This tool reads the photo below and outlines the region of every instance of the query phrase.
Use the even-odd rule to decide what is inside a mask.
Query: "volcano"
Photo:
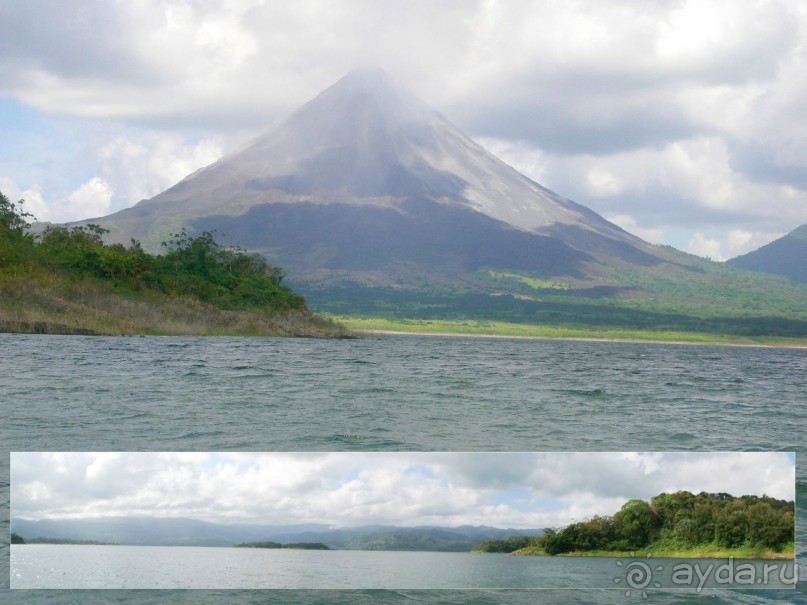
[[[530,278],[594,284],[615,265],[646,266],[664,262],[658,249],[616,226],[589,209],[555,193],[524,176],[473,141],[437,111],[402,88],[383,69],[353,71],[309,101],[287,119],[234,152],[192,174],[159,195],[110,216],[92,221],[110,230],[110,238],[123,243],[134,237],[153,250],[172,232],[185,228],[190,232],[215,231],[217,239],[263,254],[299,284],[351,282],[367,285],[407,286],[429,283],[480,286],[491,273],[516,272]]]

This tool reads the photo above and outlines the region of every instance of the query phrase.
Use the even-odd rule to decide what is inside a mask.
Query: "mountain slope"
[[[535,183],[484,150],[433,109],[395,84],[383,70],[364,70],[349,74],[251,143],[191,175],[158,196],[96,222],[112,230],[112,236],[120,242],[134,236],[152,247],[182,225],[199,231],[216,229],[238,244],[267,255],[270,260],[288,269],[293,279],[319,279],[322,269],[348,271],[363,282],[374,283],[381,277],[363,272],[381,270],[390,284],[414,274],[427,277],[470,273],[482,266],[524,269],[543,274],[585,278],[596,261],[653,264],[661,261],[653,247],[587,209]]]
[[[807,282],[807,224],[799,227],[788,234],[754,251],[734,258],[726,262],[732,266],[753,271],[781,275],[799,282]]]
[[[164,192],[129,209],[92,221],[110,230],[114,241],[141,240],[145,248],[158,249],[169,233],[214,231],[225,244],[244,247],[286,270],[289,281],[317,311],[350,314],[463,319],[470,318],[579,326],[707,331],[749,336],[764,334],[807,336],[807,290],[800,285],[711,262],[665,247],[651,245],[619,228],[594,212],[539,185],[488,153],[438,112],[396,85],[384,71],[371,70],[351,73],[248,144],[191,175]]]

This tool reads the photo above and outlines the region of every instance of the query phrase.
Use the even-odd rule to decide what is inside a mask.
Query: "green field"
[[[496,337],[639,341],[691,344],[776,346],[780,347],[795,346],[807,346],[807,338],[792,338],[759,336],[747,337],[690,332],[619,329],[571,328],[496,321],[401,319],[390,319],[341,315],[331,315],[330,318],[358,333],[365,332],[383,332],[417,334],[483,336]]]
[[[641,272],[615,267],[610,274],[611,284],[590,285],[578,284],[565,288],[525,276],[485,272],[488,282],[465,288],[431,283],[413,287],[370,286],[356,282],[319,287],[303,283],[296,286],[316,312],[347,318],[355,329],[378,329],[417,332],[476,333],[516,336],[606,338],[674,341],[773,344],[798,344],[807,341],[807,284],[791,282],[784,278],[743,271],[705,260],[701,272],[683,268],[651,269]]]

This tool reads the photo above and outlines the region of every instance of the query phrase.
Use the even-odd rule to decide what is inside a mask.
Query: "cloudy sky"
[[[272,2],[268,0],[141,0],[130,2],[99,0],[0,0],[0,189],[13,199],[26,198],[27,209],[41,220],[64,221],[108,214],[154,195],[270,126],[355,67],[379,66],[508,163],[557,192],[590,207],[645,239],[721,260],[747,252],[807,222],[807,4],[800,0],[663,0],[471,1],[313,0],[306,2]]]
[[[371,524],[459,526],[465,524],[518,528],[556,527],[599,514],[612,515],[630,498],[648,499],[660,493],[682,490],[767,495],[790,500],[795,498],[795,463],[793,454],[783,453],[111,453],[18,453],[11,453],[11,515],[28,519],[136,515],[192,518],[215,522],[251,522],[271,524],[321,523],[342,527]]]

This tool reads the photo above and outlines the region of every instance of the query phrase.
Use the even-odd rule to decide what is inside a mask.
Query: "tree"
[[[8,197],[0,191],[0,268],[31,259],[35,238],[29,233],[30,221],[34,216],[23,210],[23,199],[16,203],[10,201]]]
[[[625,541],[626,546],[630,549],[642,548],[657,537],[659,528],[658,519],[648,503],[640,499],[631,499],[623,505],[619,512],[614,517],[614,523],[617,536]]]
[[[738,499],[737,500],[729,501],[723,506],[718,508],[715,517],[715,541],[719,546],[731,548],[740,546],[744,544],[748,536],[748,510],[742,501]]]
[[[178,291],[193,295],[204,301],[215,303],[228,308],[255,307],[270,307],[276,310],[304,309],[304,299],[280,283],[284,275],[282,270],[269,264],[261,256],[247,253],[239,248],[224,248],[214,240],[212,232],[204,232],[195,237],[190,235],[183,229],[180,233],[169,234],[169,239],[161,244],[168,251],[159,259],[164,269],[163,289],[173,291]]]
[[[564,531],[569,528],[563,530],[559,530],[548,528],[542,537],[542,544],[547,554],[552,555],[560,554],[566,552],[570,552],[575,548],[571,542],[569,532]]]
[[[671,494],[663,493],[658,495],[651,499],[651,508],[658,519],[661,528],[672,529],[680,518],[680,515],[690,513],[695,503],[695,497],[692,493],[685,491],[679,491]]]
[[[546,529],[537,542],[550,555],[576,551],[608,550],[613,551],[635,550],[645,547],[667,549],[713,546],[736,548],[745,545],[779,550],[795,542],[795,503],[764,496],[749,496],[735,497],[726,493],[700,493],[696,495],[683,491],[672,494],[659,494],[649,503],[639,499],[628,500],[614,516],[596,516],[586,521],[573,523],[562,529]]]
[[[30,226],[28,219],[34,219],[33,215],[23,210],[22,206],[24,202],[24,199],[16,203],[10,201],[6,195],[0,192],[0,227],[1,229],[21,234],[25,233]]]
[[[486,540],[475,546],[473,550],[492,553],[510,553],[530,546],[534,546],[538,544],[538,539],[534,536],[510,536],[505,538],[496,540]]]

